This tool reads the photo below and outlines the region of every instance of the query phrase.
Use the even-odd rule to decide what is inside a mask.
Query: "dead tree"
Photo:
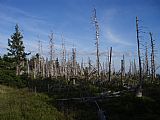
[[[108,59],[108,55],[106,56],[105,67],[105,75],[108,71],[108,66],[109,60]],[[107,51],[107,53],[108,53],[108,52]]]
[[[140,46],[139,33],[139,28],[138,23],[139,21],[137,16],[136,19],[136,31],[137,39],[138,53],[139,67],[139,84],[137,90],[137,97],[142,97],[142,72],[141,59]]]
[[[68,51],[68,55],[67,66],[67,79],[70,80],[71,70],[71,64],[70,55]]]
[[[149,68],[148,55],[148,47],[146,43],[145,57],[145,74],[148,78],[149,72]]]
[[[40,64],[41,60],[40,62],[41,54],[41,42],[42,41],[38,40],[38,54],[37,61],[38,61],[37,65],[38,69],[37,67],[38,71],[38,76],[40,76],[41,69],[39,68],[41,67]],[[39,40],[39,35],[38,38]]]
[[[137,67],[135,59],[134,58],[133,67],[133,72],[135,78],[137,75]]]
[[[38,75],[39,77],[43,77],[44,79],[44,63],[43,52],[42,54],[43,49],[41,48],[43,48],[42,43],[39,39],[38,44],[39,44],[38,47],[38,55],[39,53],[38,62]]]
[[[111,80],[111,68],[112,56],[112,48],[111,46],[110,50],[109,63],[109,83]]]
[[[54,58],[54,52],[55,54],[54,45],[54,34],[52,32],[50,36],[48,36],[49,38],[50,52],[49,51],[50,56],[50,60],[51,62]]]
[[[104,78],[105,75],[105,62],[103,62],[102,65],[102,72],[103,70],[102,74]]]
[[[49,78],[50,76],[50,65],[48,59],[49,58],[46,58],[45,71],[45,77]]]
[[[154,57],[155,59],[154,52],[154,48],[155,46],[154,41],[152,37],[152,33],[150,31],[149,35],[150,33],[151,45],[151,73],[152,77],[151,75],[152,81],[152,83],[155,79],[155,61]]]
[[[72,50],[72,66],[73,76],[76,76],[77,74],[77,68],[76,55],[76,49],[74,47]]]
[[[50,53],[49,51],[50,57],[50,69],[49,67],[50,73],[50,77],[57,76],[57,72],[56,74],[57,70],[56,72],[55,58],[55,52],[54,39],[54,35],[52,32],[51,35],[49,37]]]
[[[100,63],[99,56],[100,58],[99,49],[99,25],[97,19],[96,13],[96,9],[94,7],[93,21],[95,25],[96,31],[96,44],[95,42],[96,46],[96,53],[97,61],[96,59],[97,72],[97,76],[99,79],[100,71]]]
[[[32,67],[33,71],[33,78],[36,79],[39,75],[40,77],[40,66],[39,53],[38,53],[32,58],[33,60],[33,69]]]
[[[79,71],[81,78],[84,74],[83,75],[84,70],[83,72],[84,66],[83,58],[82,58],[80,66]]]
[[[111,72],[113,76],[115,74],[115,70],[114,59],[112,62],[112,70],[111,71],[113,72]]]
[[[84,63],[83,58],[82,56],[81,65],[80,69],[83,70],[84,68]]]
[[[41,68],[42,66],[42,77],[45,78],[45,61],[43,57],[41,61],[42,61]]]
[[[123,54],[123,59],[121,61],[121,85],[123,85],[123,79],[125,75],[125,67],[124,60],[124,56]]]
[[[62,76],[66,76],[66,52],[64,39],[62,34],[61,38],[62,36],[62,54],[61,67],[61,74]]]
[[[34,58],[34,69],[33,74],[33,78],[36,79],[37,73],[37,60],[38,59]]]
[[[92,70],[92,62],[89,56],[88,61],[88,73],[91,74]],[[89,78],[90,80],[90,77]]]
[[[132,62],[130,60],[129,64],[130,62],[129,68],[128,75],[130,78],[132,71]]]
[[[110,51],[108,49],[106,57],[106,77],[108,73],[109,75],[109,66],[110,56],[109,58],[110,54]]]

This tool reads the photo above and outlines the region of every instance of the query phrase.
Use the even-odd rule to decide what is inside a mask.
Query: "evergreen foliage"
[[[20,75],[22,71],[22,69],[24,66],[24,62],[26,58],[26,54],[27,56],[28,54],[24,52],[25,48],[23,44],[23,36],[19,29],[18,23],[17,25],[16,23],[15,29],[15,33],[13,33],[13,36],[12,34],[10,39],[8,39],[8,44],[9,48],[7,48],[8,52],[8,56],[9,56],[15,60],[14,62],[16,63],[16,75]]]
[[[23,39],[23,36],[19,30],[19,27],[16,23],[15,30],[15,34],[14,32],[12,36],[11,34],[11,39],[8,39],[8,46],[11,47],[6,50],[10,51],[8,53],[9,56],[11,56],[17,60],[18,60],[17,63],[18,63],[23,59],[25,58],[25,54],[24,51],[25,47],[24,47],[22,39]]]

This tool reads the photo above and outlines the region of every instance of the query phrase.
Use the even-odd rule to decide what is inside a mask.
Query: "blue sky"
[[[101,55],[101,59],[104,60],[106,53],[111,46],[113,47],[114,59],[114,64],[119,64],[123,54],[125,53],[126,61],[133,60],[136,56],[137,45],[136,44],[136,38],[135,17],[138,16],[140,20],[140,26],[143,26],[143,31],[147,33],[141,35],[141,41],[144,45],[147,41],[149,45],[150,44],[148,32],[153,32],[153,37],[156,41],[156,50],[157,58],[156,56],[157,66],[160,59],[160,51],[158,47],[160,46],[160,29],[159,25],[160,17],[160,0],[42,0],[0,0],[0,49],[1,55],[7,52],[6,50],[8,39],[14,31],[14,27],[16,23],[18,23],[23,34],[24,38],[24,43],[26,47],[26,51],[32,51],[33,54],[38,51],[38,40],[41,40],[43,45],[43,54],[47,57],[49,50],[48,44],[49,42],[48,36],[52,30],[55,35],[55,41],[57,52],[58,52],[61,46],[61,35],[63,34],[65,40],[66,46],[69,51],[74,45],[77,49],[78,53],[78,59],[90,57],[93,57],[95,50],[95,30],[94,26],[91,21],[92,11],[94,7],[97,9],[97,18],[99,22],[100,30],[100,45]],[[127,65],[130,62],[126,62]]]

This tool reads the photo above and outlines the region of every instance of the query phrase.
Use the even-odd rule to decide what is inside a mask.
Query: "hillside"
[[[36,94],[31,93],[24,89],[22,90],[21,88],[20,90],[0,85],[0,119],[3,120],[65,120],[65,116],[61,113],[57,111],[57,109],[47,104],[47,102],[49,99],[46,95],[40,94]]]

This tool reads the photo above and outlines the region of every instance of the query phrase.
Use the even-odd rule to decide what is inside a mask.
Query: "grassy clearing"
[[[65,120],[65,116],[61,113],[54,107],[50,105],[47,104],[49,100],[49,97],[43,94],[37,94],[31,93],[24,89],[15,89],[8,87],[0,85],[0,120]]]

